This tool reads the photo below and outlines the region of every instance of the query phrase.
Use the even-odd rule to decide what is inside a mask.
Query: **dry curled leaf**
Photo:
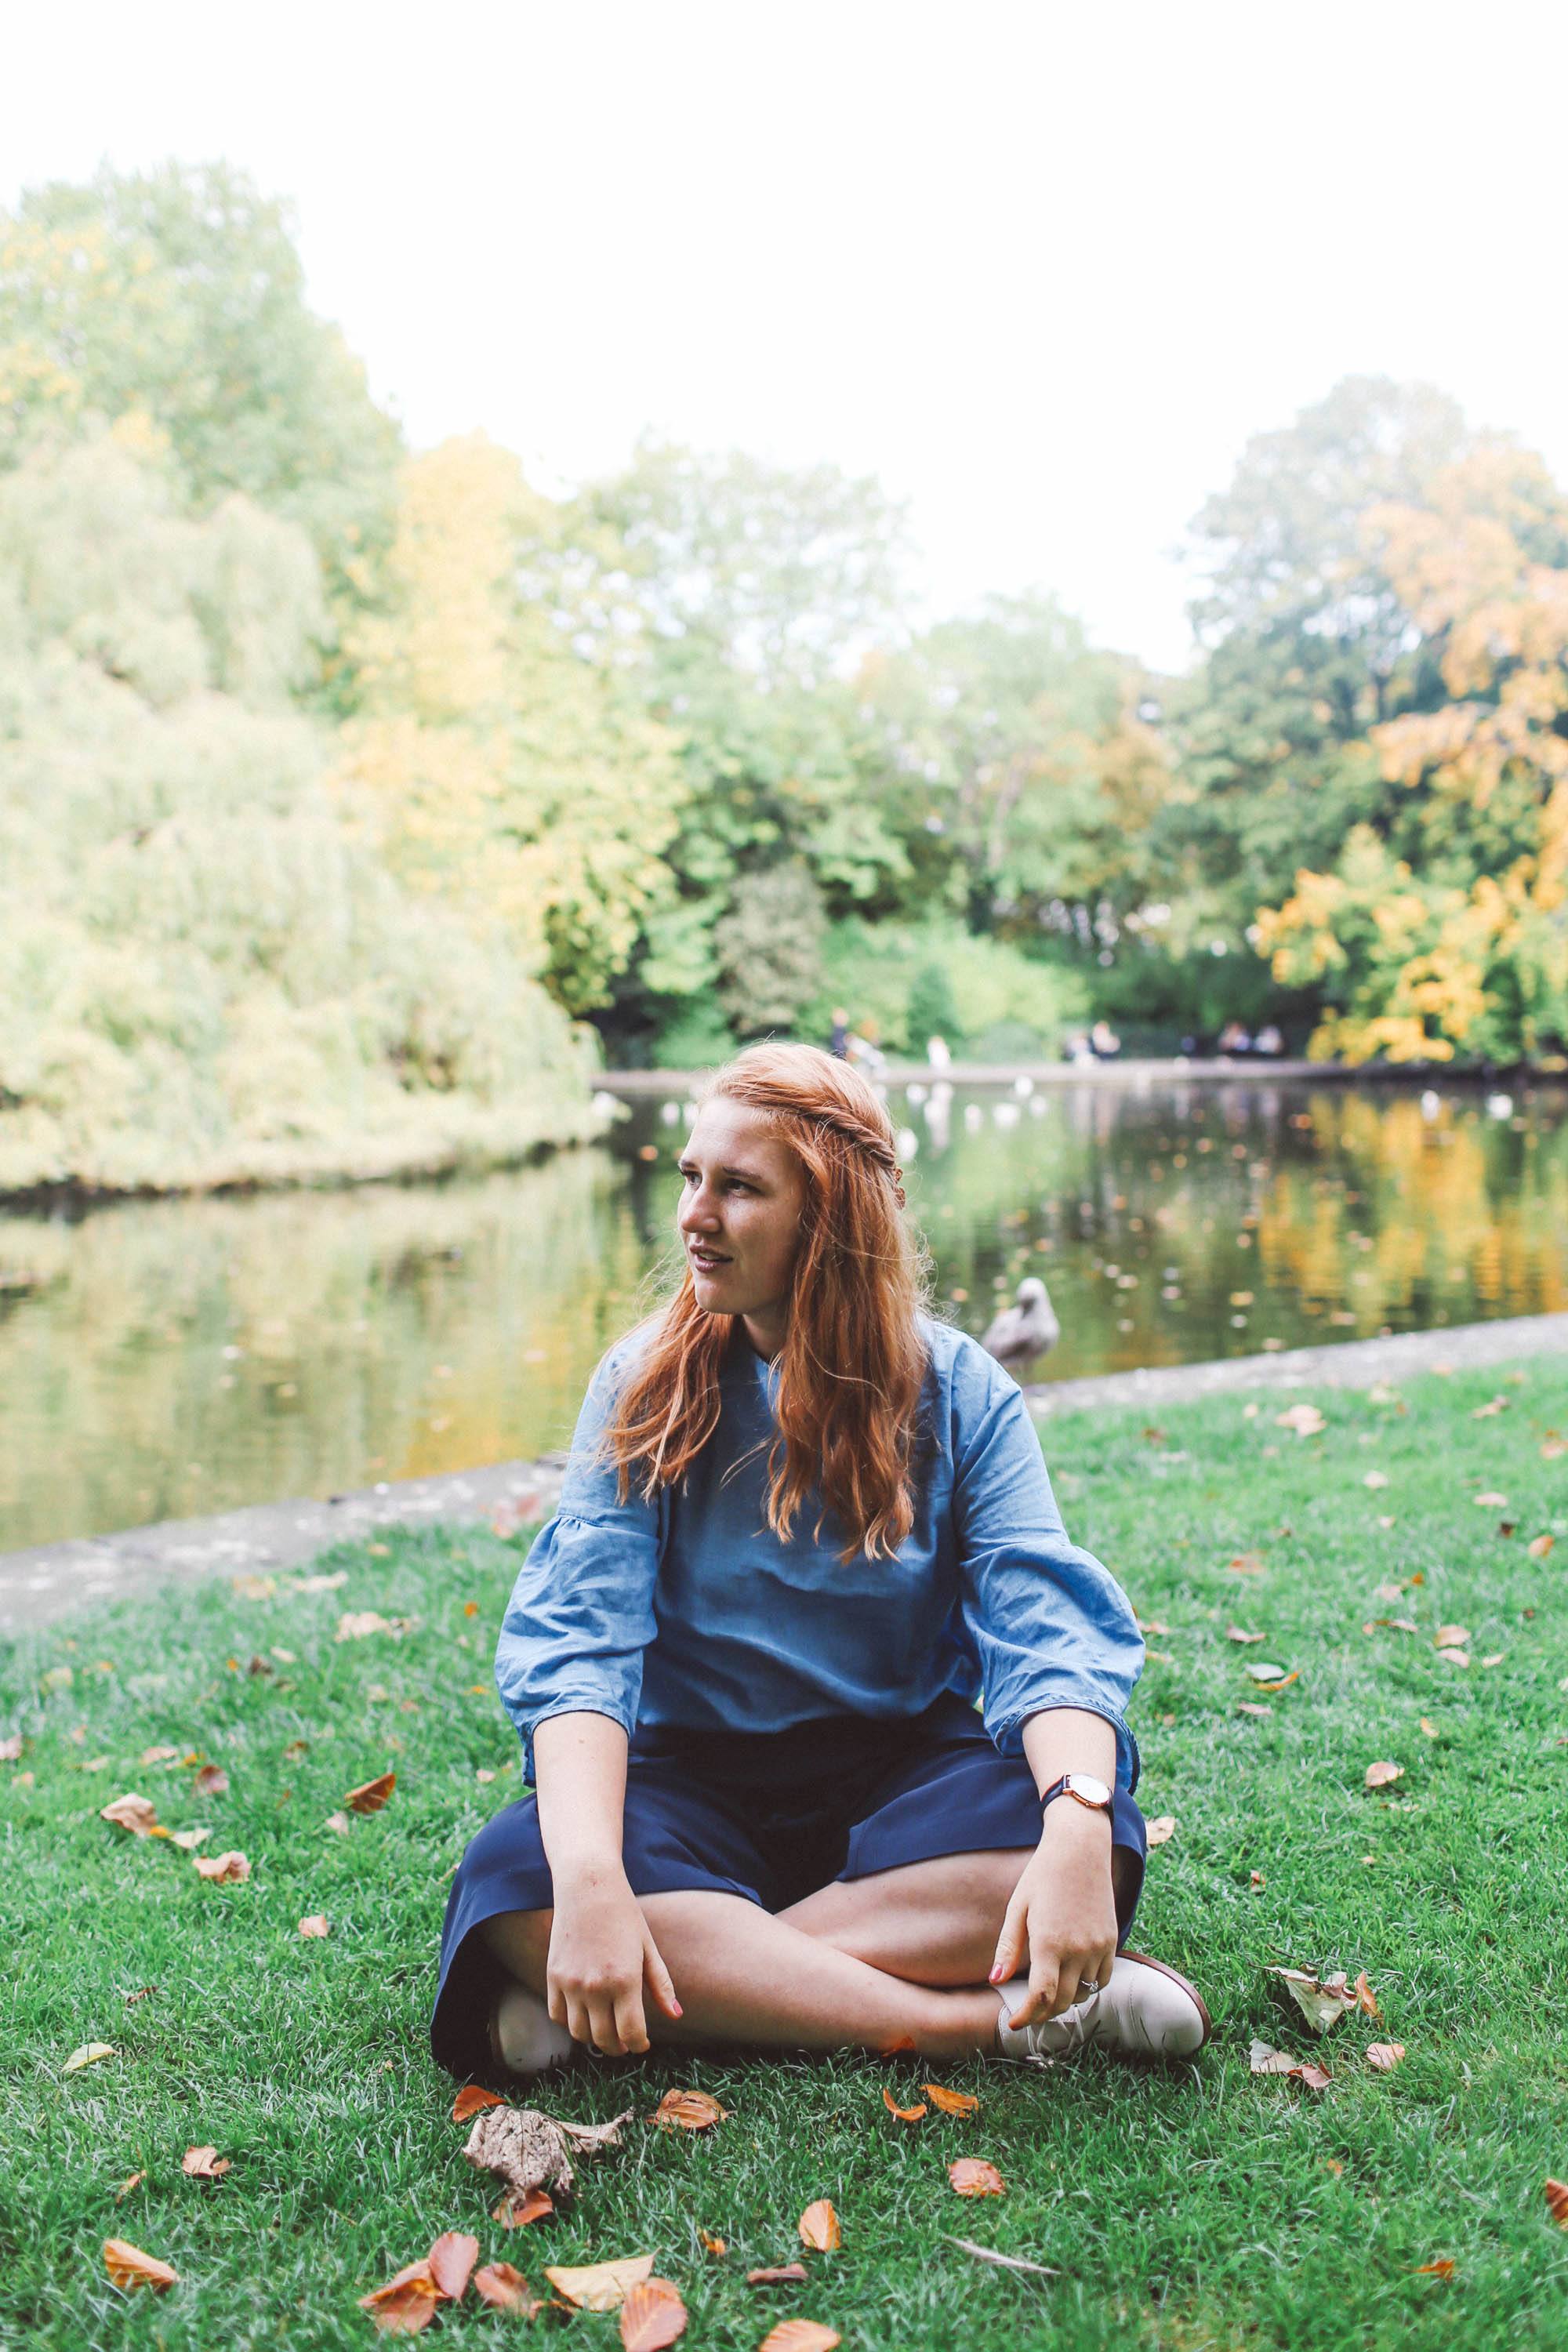
[[[1057,2276],[1060,2274],[1056,2266],[1047,2265],[1026,2258],[1004,2253],[964,2238],[948,2237],[947,2242],[978,2260],[1016,2272],[1047,2276]]]
[[[931,2104],[943,2113],[957,2116],[972,2116],[979,2111],[980,2101],[976,2095],[949,2089],[936,2083],[926,2082],[921,2086]]]
[[[208,1763],[201,1766],[195,1774],[192,1785],[194,1792],[200,1797],[214,1797],[223,1795],[228,1791],[230,1784],[227,1773],[218,1765]]]
[[[1300,1669],[1295,1669],[1276,1678],[1259,1681],[1258,1686],[1263,1690],[1277,1693],[1287,1688],[1300,1678]]]
[[[1405,2046],[1399,2042],[1388,2042],[1369,2043],[1365,2053],[1368,2064],[1376,2072],[1391,2074],[1405,2056]]]
[[[1554,1536],[1549,1532],[1544,1532],[1531,1539],[1526,1547],[1528,1556],[1539,1559],[1546,1559],[1554,1548]]]
[[[459,2301],[465,2293],[479,2253],[479,2240],[464,2232],[447,2231],[439,2236],[432,2245],[427,2259],[431,2275],[443,2296],[454,2301]]]
[[[79,2046],[72,2052],[64,2063],[63,2073],[76,2072],[118,2053],[116,2046],[94,2041]]]
[[[664,2352],[680,2337],[688,2325],[688,2312],[678,2289],[672,2283],[655,2275],[628,2288],[619,2315],[619,2331],[625,2352]]]
[[[167,2263],[122,2240],[111,2238],[103,2242],[103,2258],[108,2274],[112,2284],[122,2289],[144,2285],[161,2293],[178,2281],[179,2274]]]
[[[152,1801],[138,1794],[132,1792],[119,1796],[100,1809],[100,1817],[137,1836],[168,1836],[168,1832],[160,1825]]]
[[[1363,1785],[1370,1790],[1389,1786],[1404,1776],[1404,1768],[1398,1764],[1385,1759],[1370,1763],[1365,1770]]]
[[[216,2146],[189,2147],[182,2159],[182,2171],[188,2178],[205,2179],[220,2179],[232,2168],[232,2159],[218,2157]]]
[[[952,2188],[959,2196],[973,2197],[1001,2195],[1005,2193],[1005,2184],[996,2168],[985,2159],[960,2158],[949,2164],[948,2175]]]
[[[359,2298],[359,2306],[370,2312],[377,2326],[384,2332],[407,2333],[422,2332],[430,2323],[443,2296],[433,2276],[427,2258],[407,2265],[383,2286]]]
[[[552,2213],[555,2209],[552,2199],[542,2189],[535,2188],[520,2193],[509,2191],[493,2209],[491,2218],[502,2227],[514,2228],[527,2227]]]
[[[455,2123],[462,2123],[488,2108],[506,2104],[500,2095],[480,2085],[470,2084],[458,2093],[451,2112],[451,2120]]]
[[[727,2243],[725,2240],[699,2226],[697,2233],[706,2251],[716,2259],[721,2259],[727,2253]]]
[[[1434,1645],[1438,1649],[1467,1646],[1473,1637],[1469,1629],[1456,1623],[1440,1625],[1434,1635]]]
[[[302,1939],[322,1939],[328,1937],[331,1931],[330,1922],[326,1915],[311,1915],[299,1920],[297,1932]]]
[[[131,2174],[121,2184],[115,2193],[115,2202],[121,2202],[146,2179],[147,2175],[144,2169]]]
[[[396,1785],[396,1773],[389,1770],[347,1793],[342,1802],[350,1811],[363,1815],[375,1813],[386,1804]]]
[[[1170,1841],[1176,1832],[1177,1822],[1174,1816],[1159,1816],[1148,1822],[1146,1828],[1146,1839],[1149,1847],[1157,1847]]]
[[[1237,1711],[1253,1717],[1268,1717],[1273,1712],[1268,1706],[1257,1702],[1249,1701],[1238,1701]]]
[[[186,1852],[193,1852],[205,1842],[212,1832],[206,1826],[173,1832],[172,1841],[174,1845]]]
[[[1256,2074],[1279,2075],[1299,2081],[1317,2092],[1326,2087],[1331,2079],[1326,2070],[1310,2062],[1302,2062],[1260,2040],[1255,2039],[1250,2044],[1249,2060],[1250,2071]]]
[[[575,2152],[594,2154],[606,2147],[620,2147],[622,2127],[633,2120],[634,2110],[628,2108],[606,2122],[600,2124],[585,2124],[564,2118],[549,2118],[568,2147]]]
[[[841,2245],[841,2229],[836,2210],[830,2200],[813,2200],[802,2213],[797,2223],[797,2231],[802,2242],[809,2248],[824,2252],[837,2250]]]
[[[348,1813],[340,1811],[334,1812],[328,1817],[324,1826],[341,1835],[349,1835],[353,1827]]]
[[[657,2125],[697,2132],[708,2129],[728,2117],[729,2113],[710,2095],[700,2092],[677,2088],[668,2091],[662,2097],[651,2119]]]
[[[746,2273],[746,2283],[750,2285],[799,2284],[806,2281],[808,2273],[805,2265],[797,2261],[784,2265],[761,2267]]]
[[[884,2088],[882,2095],[888,2112],[897,2119],[905,2124],[914,2124],[923,2119],[929,2112],[928,2105],[922,2102],[907,2108],[900,2106],[896,2102],[889,2089]]]
[[[1549,2177],[1544,2184],[1544,2193],[1551,2216],[1562,2226],[1568,2229],[1568,2183]]]
[[[1358,1972],[1352,1990],[1354,1994],[1356,2007],[1363,2013],[1375,2021],[1381,2021],[1381,2013],[1378,2004],[1364,1970]]]
[[[617,2311],[630,2288],[649,2279],[655,2257],[650,2253],[575,2267],[546,2266],[543,2273],[564,2299],[577,2308],[596,2312]]]
[[[169,1745],[154,1745],[143,1750],[137,1760],[142,1767],[149,1767],[175,1760],[179,1753],[177,1748]]]
[[[388,1619],[375,1611],[346,1612],[340,1618],[334,1639],[338,1643],[380,1634],[389,1634],[397,1639],[413,1629],[413,1621],[408,1619]]]
[[[1256,1644],[1268,1639],[1264,1632],[1250,1632],[1233,1623],[1226,1627],[1226,1639],[1237,1644]]]
[[[1268,1972],[1280,1980],[1308,2022],[1320,2033],[1327,2032],[1339,2019],[1359,2005],[1357,1990],[1350,1986],[1346,1972],[1335,1972],[1321,1982],[1313,1971],[1277,1967]]]
[[[462,2154],[476,2168],[496,2172],[519,2200],[536,2189],[570,2197],[575,2179],[563,2137],[550,2119],[535,2110],[515,2108],[502,2105],[479,2113]]]
[[[220,1883],[238,1883],[248,1879],[251,1870],[248,1859],[242,1852],[232,1850],[213,1857],[193,1856],[194,1868],[205,1879]]]
[[[1314,1404],[1303,1402],[1292,1405],[1275,1417],[1275,1425],[1291,1430],[1300,1436],[1306,1437],[1321,1433],[1326,1426],[1324,1416]]]
[[[473,2274],[472,2284],[481,2302],[493,2308],[516,2314],[530,2321],[545,2307],[544,2299],[534,2296],[524,2274],[509,2263],[502,2261],[479,2267]]]
[[[1456,2274],[1457,2263],[1453,2258],[1440,2258],[1430,2263],[1417,2266],[1415,2275],[1429,2274],[1446,2280],[1450,2279]]]
[[[795,2318],[782,2322],[771,2331],[759,2347],[759,2352],[833,2352],[842,2343],[839,2335],[826,2325],[807,2319]]]

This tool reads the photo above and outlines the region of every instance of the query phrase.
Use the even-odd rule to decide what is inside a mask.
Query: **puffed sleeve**
[[[1008,1374],[971,1340],[960,1352],[953,1376],[954,1523],[960,1556],[962,1613],[979,1658],[985,1727],[1002,1754],[1022,1753],[1022,1726],[1036,1713],[1057,1707],[1080,1708],[1104,1717],[1116,1729],[1119,1783],[1135,1787],[1140,1765],[1124,1711],[1142,1664],[1143,1646],[1131,1605],[1107,1568],[1068,1541],[1026,1400]]]
[[[634,1489],[624,1505],[616,1501],[616,1467],[591,1460],[613,1411],[628,1360],[625,1344],[608,1352],[594,1376],[579,1416],[555,1517],[537,1534],[517,1578],[502,1623],[496,1657],[496,1677],[503,1705],[522,1737],[524,1777],[534,1780],[533,1740],[539,1723],[562,1712],[594,1712],[616,1720],[629,1736],[635,1725],[641,1686],[643,1654],[656,1629],[653,1597],[661,1546],[664,1497],[643,1502]]]

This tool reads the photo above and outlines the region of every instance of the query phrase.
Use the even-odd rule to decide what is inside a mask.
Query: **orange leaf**
[[[188,2177],[195,2179],[219,2179],[231,2168],[231,2159],[217,2157],[216,2146],[189,2147],[182,2159],[182,2171]]]
[[[1262,1690],[1272,1692],[1279,1692],[1288,1687],[1299,1678],[1300,1670],[1296,1669],[1279,1678],[1258,1683],[1258,1687]]]
[[[805,2265],[796,2262],[785,2265],[763,2267],[752,2270],[745,2274],[748,2285],[804,2283],[809,2275]]]
[[[905,2033],[882,2047],[879,2054],[886,2058],[917,2052],[917,2045],[912,2037]]]
[[[1552,2217],[1562,2226],[1568,2229],[1568,2183],[1549,2177],[1544,2185],[1544,2193]]]
[[[531,2319],[545,2307],[543,2300],[533,2295],[524,2274],[505,2261],[485,2265],[474,2272],[472,2283],[477,2294],[483,2303],[494,2308],[517,2313],[526,2319]]]
[[[553,2200],[542,2188],[534,2187],[523,2192],[510,2192],[500,2200],[493,2210],[492,2219],[504,2227],[522,2228],[544,2218],[555,2210]]]
[[[1381,2021],[1381,2012],[1364,1970],[1358,1973],[1353,1989],[1357,2006],[1363,2013],[1377,2021]]]
[[[384,1806],[395,1788],[396,1776],[395,1771],[388,1771],[347,1793],[343,1801],[350,1811],[361,1814],[372,1814]]]
[[[709,2095],[697,2091],[672,2088],[664,2095],[650,2120],[661,2126],[673,2126],[693,2132],[704,2130],[727,2118],[729,2112]]]
[[[103,2256],[107,2272],[111,2283],[123,2289],[146,2284],[160,2293],[177,2282],[179,2275],[170,2265],[123,2240],[110,2238],[103,2242]]]
[[[980,2102],[974,2095],[954,2091],[934,2083],[927,2082],[921,2085],[931,2102],[942,2112],[956,2116],[970,2116],[978,2112]]]
[[[127,1793],[113,1800],[100,1809],[100,1817],[137,1836],[167,1834],[159,1825],[154,1806],[152,1801],[135,1793]]]
[[[431,2247],[427,2259],[431,2277],[443,2295],[453,2300],[461,2300],[479,2254],[479,2239],[466,2233],[448,2231],[439,2236]]]
[[[204,1797],[218,1796],[226,1793],[230,1786],[228,1775],[219,1765],[209,1763],[201,1766],[195,1775],[192,1784],[194,1794]]]
[[[1453,2258],[1441,2258],[1431,2263],[1418,2266],[1415,2274],[1430,2274],[1444,2279],[1453,2278],[1458,2265]]]
[[[678,2289],[668,2281],[651,2275],[647,2280],[628,2288],[620,2312],[619,2330],[625,2352],[664,2352],[682,2336],[688,2324],[688,2313]]]
[[[950,2164],[947,2169],[951,2184],[956,2194],[967,2197],[991,2196],[1005,2194],[1005,2184],[996,2168],[986,2160],[962,2158]]]
[[[223,1883],[238,1883],[249,1878],[251,1866],[244,1853],[230,1851],[213,1857],[193,1856],[194,1866],[204,1878]]]
[[[300,1937],[307,1939],[322,1939],[330,1935],[330,1923],[325,1915],[310,1915],[299,1921],[298,1931]]]
[[[698,2234],[707,2252],[716,2259],[721,2258],[727,2253],[727,2244],[725,2240],[699,2227]]]
[[[929,2107],[924,2102],[907,2108],[898,2105],[890,2091],[884,2087],[882,2095],[888,2110],[894,2117],[906,2124],[914,2124],[924,2118],[929,2112]]]
[[[834,2352],[842,2340],[837,2333],[825,2325],[806,2319],[796,2318],[782,2322],[770,2332],[759,2348],[759,2352]]]
[[[583,2309],[604,2313],[619,2308],[631,2288],[647,2281],[652,2271],[652,2253],[576,2267],[545,2266],[544,2274],[569,2304]]]
[[[382,2287],[358,2299],[360,2306],[371,2312],[377,2326],[385,2332],[419,2333],[431,2323],[442,2294],[432,2275],[427,2259],[407,2265]]]
[[[1527,1554],[1533,1559],[1545,1559],[1554,1548],[1554,1536],[1550,1533],[1543,1533],[1532,1538],[1526,1547]]]
[[[800,2216],[797,2225],[798,2233],[806,2247],[820,2251],[833,2251],[841,2245],[841,2229],[836,2210],[830,2200],[824,2199],[813,2201]]]
[[[506,2104],[500,2095],[478,2084],[468,2084],[459,2091],[453,2104],[451,2120],[459,2125],[488,2107]]]
[[[1405,2054],[1405,2046],[1397,2042],[1369,2043],[1365,2053],[1368,2064],[1375,2071],[1390,2074],[1403,2060]]]
[[[139,2171],[131,2175],[121,2183],[115,2195],[115,2202],[121,2202],[140,2185],[147,2177],[145,2171]]]

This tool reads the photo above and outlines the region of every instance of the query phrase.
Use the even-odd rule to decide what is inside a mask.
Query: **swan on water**
[[[1060,1328],[1044,1280],[1033,1276],[1025,1278],[1017,1287],[1015,1305],[996,1315],[981,1341],[988,1353],[1011,1369],[1028,1364],[1055,1347],[1060,1336]]]

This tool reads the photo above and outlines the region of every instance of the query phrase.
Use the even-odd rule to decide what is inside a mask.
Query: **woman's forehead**
[[[794,1156],[779,1136],[771,1114],[753,1106],[718,1098],[701,1107],[694,1122],[687,1149],[689,1156],[718,1160],[746,1160],[760,1169],[781,1172],[793,1164]]]

